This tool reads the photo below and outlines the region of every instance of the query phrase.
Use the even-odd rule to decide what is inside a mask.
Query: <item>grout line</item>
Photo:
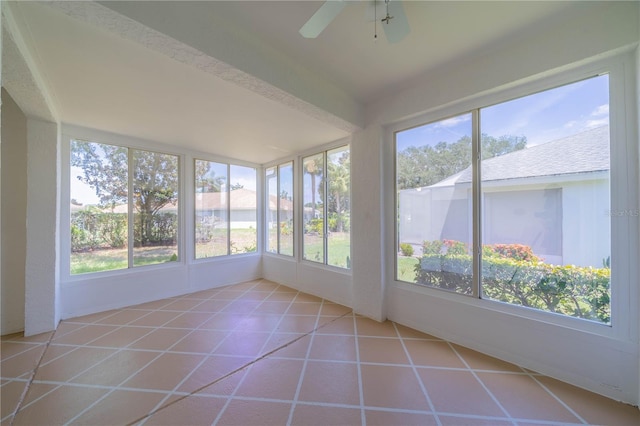
[[[467,361],[464,359],[450,342],[446,342],[451,349],[461,361],[467,368],[468,370],[488,394],[494,402],[512,422],[516,426],[518,425],[512,418],[512,417],[506,408],[502,405],[498,399],[489,389],[477,374],[475,370],[471,368]]]
[[[360,406],[361,418],[361,425],[366,426],[366,414],[364,402],[364,396],[362,375],[360,358],[359,341],[358,336],[357,319],[356,315],[351,316],[353,320],[354,334],[354,340],[356,357],[357,371],[358,386]]]
[[[16,416],[23,407],[24,401],[33,383],[36,374],[38,370],[48,348],[55,334],[55,330],[49,337],[46,342],[43,343],[44,348],[35,366],[32,371],[27,383],[19,399],[15,409],[11,415],[10,425],[12,426],[14,424]]]
[[[391,322],[399,340],[403,348],[405,355],[409,361],[410,366],[419,385],[426,399],[433,416],[438,426],[442,426],[442,424],[438,414],[426,388],[421,378],[409,352],[405,344],[402,336],[397,327],[395,322]]]
[[[588,422],[567,404],[546,386],[542,383],[535,377],[532,375],[527,373],[528,376],[533,380],[540,386],[555,399],[563,406],[581,422],[584,424],[588,424]]]

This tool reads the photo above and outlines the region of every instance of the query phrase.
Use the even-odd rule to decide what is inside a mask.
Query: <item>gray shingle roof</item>
[[[609,126],[603,126],[567,137],[534,146],[482,161],[482,181],[490,181],[585,173],[609,170]],[[471,182],[471,168],[469,167],[460,173],[456,183],[466,183]]]

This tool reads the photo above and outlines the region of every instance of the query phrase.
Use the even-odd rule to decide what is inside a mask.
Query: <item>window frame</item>
[[[638,251],[638,220],[611,221],[611,257],[616,265],[611,274],[611,323],[605,324],[480,298],[477,294],[467,296],[397,280],[396,246],[399,238],[397,221],[398,197],[396,187],[396,152],[395,133],[480,109],[603,74],[609,75],[611,169],[610,174],[610,208],[614,211],[638,208],[638,150],[634,120],[633,94],[635,93],[634,60],[631,54],[623,53],[565,67],[501,86],[473,96],[422,113],[413,117],[384,126],[383,131],[387,144],[384,153],[385,169],[390,172],[384,187],[387,223],[385,235],[392,244],[386,244],[386,279],[392,286],[408,291],[453,301],[493,311],[548,323],[605,336],[625,339],[636,338],[638,330],[638,312],[628,303],[637,299],[637,290],[631,286],[631,279],[638,274],[638,266],[631,257]],[[479,240],[480,214],[474,214],[474,244]],[[475,121],[474,132],[479,132],[479,120]],[[480,200],[479,185],[474,199]],[[478,158],[472,158],[472,164],[476,164]],[[473,177],[477,181],[478,175],[476,170]],[[632,241],[627,241],[630,234]]]
[[[97,278],[130,274],[137,271],[154,269],[173,268],[184,266],[186,262],[185,239],[185,202],[188,198],[185,194],[185,153],[176,150],[166,145],[97,130],[65,125],[61,133],[60,153],[61,157],[60,190],[60,237],[59,246],[61,254],[59,264],[61,280],[68,283],[85,281]],[[75,274],[71,274],[71,228],[70,224],[71,216],[71,144],[76,140],[100,144],[122,147],[127,149],[128,191],[127,214],[128,218],[127,267],[118,269]],[[133,196],[133,151],[144,151],[177,157],[178,179],[177,234],[176,239],[177,261],[135,266],[133,262],[134,253],[133,228],[133,212],[134,208],[131,201]]]
[[[296,240],[297,235],[296,226],[298,222],[296,216],[298,210],[296,204],[297,200],[296,191],[297,188],[295,175],[296,167],[296,161],[290,159],[288,160],[280,161],[274,164],[263,167],[264,185],[263,184],[264,216],[264,227],[263,238],[264,244],[263,253],[266,254],[282,256],[286,258],[295,258],[297,245]],[[291,198],[291,203],[292,211],[291,216],[292,224],[291,228],[292,236],[292,247],[291,254],[286,253],[282,253],[281,246],[281,199],[280,195],[282,186],[281,183],[281,168],[287,166],[291,168],[291,185],[292,189]],[[275,169],[276,191],[276,216],[275,220],[276,228],[276,246],[275,251],[269,251],[269,234],[270,230],[269,226],[270,220],[270,198],[269,181],[267,175],[269,169]]]

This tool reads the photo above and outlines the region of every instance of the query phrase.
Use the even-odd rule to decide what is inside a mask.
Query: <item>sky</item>
[[[564,137],[608,124],[609,120],[609,104],[608,75],[603,75],[481,109],[480,114],[481,133],[497,137],[506,135],[527,137],[527,146],[532,146]],[[471,136],[471,114],[468,113],[397,133],[396,137],[397,149],[402,150],[409,146],[434,145],[440,141],[455,142],[465,135]]]

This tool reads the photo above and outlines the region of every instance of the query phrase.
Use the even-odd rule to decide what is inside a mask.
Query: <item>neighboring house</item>
[[[541,144],[482,161],[482,200],[483,244],[522,244],[530,246],[534,253],[549,263],[601,267],[604,259],[610,256],[609,170],[609,126],[603,126],[564,138]],[[471,167],[430,186],[399,191],[399,241],[419,245],[428,240],[453,240],[469,242],[471,235]]]

